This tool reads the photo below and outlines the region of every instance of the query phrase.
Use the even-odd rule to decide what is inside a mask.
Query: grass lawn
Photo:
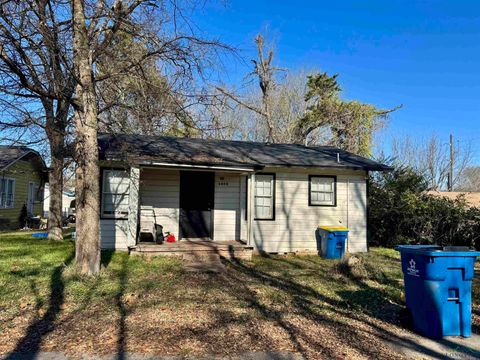
[[[306,358],[400,358],[394,347],[399,343],[415,346],[415,335],[403,327],[402,312],[404,304],[402,276],[398,254],[393,250],[378,248],[357,256],[361,260],[353,266],[312,256],[273,256],[269,258],[255,258],[250,262],[226,262],[226,272],[218,274],[190,273],[184,271],[181,260],[173,258],[151,258],[131,257],[123,253],[103,252],[102,257],[102,273],[96,278],[81,278],[73,272],[74,245],[72,241],[56,242],[34,238],[28,233],[0,233],[0,339],[0,354],[14,351],[63,351],[69,354],[100,354],[130,352],[165,355],[221,355],[228,356],[251,351],[290,351],[303,354]],[[474,332],[479,334],[479,281],[474,282]]]

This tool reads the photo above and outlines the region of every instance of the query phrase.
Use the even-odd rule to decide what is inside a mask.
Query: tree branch
[[[241,100],[239,98],[220,87],[216,87],[217,90],[221,92],[221,93],[235,102],[239,105],[240,105],[248,109],[257,113],[262,116],[265,116],[265,113],[260,109]]]

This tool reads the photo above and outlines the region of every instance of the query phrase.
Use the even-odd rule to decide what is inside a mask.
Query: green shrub
[[[453,200],[443,197],[433,196],[426,193],[427,187],[425,179],[408,168],[401,168],[388,173],[380,173],[373,175],[370,179],[368,200],[369,204],[368,225],[369,245],[392,247],[399,244],[423,244],[460,245],[480,248],[480,208],[470,208],[462,197]]]
[[[18,219],[20,229],[26,226],[26,221],[28,217],[28,213],[27,209],[26,204],[23,204]]]

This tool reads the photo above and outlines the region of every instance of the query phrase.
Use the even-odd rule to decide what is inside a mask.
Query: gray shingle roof
[[[313,147],[294,144],[270,144],[254,142],[222,140],[210,140],[191,138],[183,138],[137,135],[127,135],[99,134],[100,160],[117,160],[138,163],[156,162],[160,163],[232,167],[239,166],[253,168],[261,168],[269,166],[292,167],[321,167],[359,169],[378,171],[389,171],[390,167],[360,156],[330,146],[317,146]],[[339,153],[340,162],[336,161]]]
[[[0,145],[0,170],[4,169],[17,160],[21,158],[32,151],[32,150],[27,147],[23,146],[12,146]]]

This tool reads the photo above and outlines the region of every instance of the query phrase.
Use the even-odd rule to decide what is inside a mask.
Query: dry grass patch
[[[122,253],[104,252],[102,256],[102,273],[96,278],[82,278],[75,274],[72,265],[74,247],[72,242],[66,241],[61,243],[31,238],[28,234],[4,234],[0,235],[0,335],[5,341],[0,342],[0,354],[15,351],[63,351],[78,357],[85,353],[97,354],[139,352],[148,354],[194,356],[218,355],[234,357],[240,353],[254,351],[289,351],[302,354],[307,358],[402,358],[391,346],[413,335],[402,324],[402,311],[404,304],[399,256],[394,250],[374,249],[369,253],[356,256],[356,261],[341,263],[312,256],[278,256],[266,258],[257,257],[251,262],[225,262],[226,272],[218,274],[186,273],[179,259],[163,257],[144,259]],[[479,330],[479,306],[474,302],[474,332]],[[473,298],[478,300],[479,287],[476,279]]]

